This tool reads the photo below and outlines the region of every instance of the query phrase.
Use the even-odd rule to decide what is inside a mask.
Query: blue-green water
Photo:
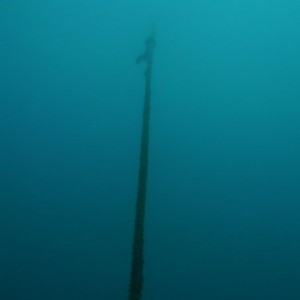
[[[300,299],[300,184],[300,141],[300,77],[299,0],[163,1],[101,1],[90,0],[14,1],[2,0],[0,6],[0,300],[46,300],[91,299],[111,300],[127,299],[130,267],[144,84],[144,66],[134,64],[135,58],[143,51],[144,41],[155,23],[157,39],[154,62],[148,193],[146,221],[144,300],[296,300]]]

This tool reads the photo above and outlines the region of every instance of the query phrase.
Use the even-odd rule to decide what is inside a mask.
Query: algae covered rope
[[[153,52],[155,45],[155,38],[153,33],[145,42],[146,48],[144,53],[137,58],[136,63],[146,62],[145,78],[146,82],[145,89],[145,95],[143,112],[142,129],[140,152],[140,160],[136,206],[136,211],[134,227],[134,233],[132,249],[132,253],[131,274],[129,290],[129,300],[140,300],[142,296],[143,282],[144,251],[144,229],[145,209],[147,185],[148,161],[149,130],[151,95],[151,80],[153,56]]]

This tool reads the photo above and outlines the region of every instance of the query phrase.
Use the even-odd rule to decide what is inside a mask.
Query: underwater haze
[[[135,58],[144,51],[144,41],[155,26],[156,46],[154,55],[147,204],[146,208],[144,281],[143,300],[300,300],[300,138],[300,2],[296,0],[172,0],[82,0],[20,1],[1,0],[0,6],[0,300],[116,300],[128,298],[134,218],[139,162],[139,153],[145,80],[145,64],[135,65]]]

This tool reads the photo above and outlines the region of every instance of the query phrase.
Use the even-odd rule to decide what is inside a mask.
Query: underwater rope
[[[145,212],[146,196],[147,184],[148,162],[149,131],[150,112],[151,88],[152,60],[153,62],[153,50],[155,46],[155,42],[154,33],[145,41],[146,47],[145,52],[137,58],[136,63],[146,62],[145,81],[146,79],[142,127],[141,143],[140,148],[140,162],[137,193],[136,206],[136,211],[134,227],[134,233],[132,249],[132,253],[131,274],[129,290],[129,300],[140,300],[142,296],[143,282],[144,251],[144,226]]]

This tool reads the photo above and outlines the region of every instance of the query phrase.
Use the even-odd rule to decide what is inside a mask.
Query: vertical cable
[[[131,274],[129,290],[129,300],[140,300],[142,296],[143,284],[144,249],[144,230],[145,210],[146,200],[147,184],[148,162],[149,132],[150,111],[151,97],[151,79],[152,71],[153,51],[155,44],[154,34],[145,41],[146,49],[144,53],[138,57],[136,61],[137,63],[146,62],[145,81],[146,79],[142,127],[141,143],[140,148],[140,160],[137,195],[136,202],[136,211],[134,227],[134,233],[132,249],[132,255]]]

